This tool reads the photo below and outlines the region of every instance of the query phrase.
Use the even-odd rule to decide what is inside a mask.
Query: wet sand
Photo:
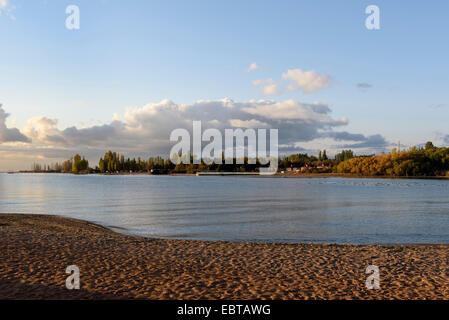
[[[1,214],[0,219],[0,299],[449,299],[449,245],[368,246],[301,244],[283,244],[145,239],[118,234],[99,226],[82,221],[52,216]],[[371,263],[380,267],[380,290],[368,290],[365,286],[366,276],[365,269]],[[68,265],[76,265],[80,268],[81,290],[67,290],[65,286],[67,275],[65,271]]]

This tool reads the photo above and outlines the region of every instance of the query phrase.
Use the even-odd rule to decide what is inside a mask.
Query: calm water
[[[296,242],[369,243],[387,244],[394,243],[449,243],[449,181],[428,180],[353,179],[331,178],[286,178],[230,177],[164,176],[109,176],[93,175],[83,176],[48,174],[0,174],[0,213],[23,213],[52,214],[82,219],[101,224],[118,232],[151,237],[216,240],[244,240]]]

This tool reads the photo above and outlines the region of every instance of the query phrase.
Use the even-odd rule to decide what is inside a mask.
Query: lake
[[[146,237],[212,240],[333,243],[370,244],[409,244],[418,243],[449,244],[449,180],[444,180],[317,178],[249,177],[150,176],[146,175],[120,176],[49,174],[0,174],[0,213],[20,213],[49,214],[86,220],[102,225],[118,232]]]

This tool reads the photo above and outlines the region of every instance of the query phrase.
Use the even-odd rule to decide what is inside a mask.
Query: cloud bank
[[[290,146],[288,150],[292,152],[302,151],[301,143],[305,143],[320,139],[330,139],[337,146],[357,148],[385,148],[388,144],[381,135],[366,136],[362,134],[345,132],[340,130],[349,124],[346,118],[334,118],[328,105],[323,103],[304,103],[294,100],[275,101],[271,100],[252,100],[245,102],[237,102],[227,98],[219,100],[201,100],[191,104],[177,104],[170,100],[164,100],[157,103],[151,103],[139,108],[127,108],[122,117],[115,116],[109,123],[82,128],[70,127],[63,129],[58,128],[58,120],[43,116],[29,119],[22,130],[6,128],[5,120],[8,115],[0,108],[0,142],[8,141],[17,143],[16,145],[0,146],[0,154],[15,154],[29,162],[31,157],[46,159],[64,159],[78,152],[93,160],[92,166],[104,152],[110,149],[133,156],[168,156],[173,143],[169,142],[170,133],[177,128],[192,129],[192,121],[202,121],[202,129],[215,128],[222,130],[229,128],[274,128],[279,130],[279,145]]]

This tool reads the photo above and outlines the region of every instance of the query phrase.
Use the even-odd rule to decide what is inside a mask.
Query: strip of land
[[[78,175],[86,175],[90,174],[112,176],[132,176],[136,175],[145,176],[153,175],[164,176],[229,176],[227,175],[236,176],[249,176],[253,177],[259,175],[264,178],[276,177],[295,178],[343,178],[366,179],[409,179],[432,180],[449,180],[449,176],[442,176],[438,175],[432,176],[405,176],[383,175],[362,175],[343,173],[313,173],[287,172],[283,173],[279,172],[273,175],[260,175],[259,171],[255,172],[214,172],[206,173],[202,172],[190,173],[176,173],[154,174],[146,172],[128,172],[106,173],[81,173]],[[21,173],[25,174],[26,173],[30,174],[37,173],[42,174],[47,173],[51,174],[57,172],[35,171],[19,171],[17,172],[7,172],[10,174]],[[74,174],[72,173],[63,173],[66,174]]]
[[[87,222],[53,216],[0,214],[0,299],[449,299],[449,245],[372,246],[258,243],[238,242],[213,242],[138,238],[120,234]],[[65,284],[68,276],[65,272],[68,265],[76,265],[80,268],[81,290],[67,290]],[[368,290],[365,285],[367,276],[365,270],[368,265],[377,265],[380,269],[380,290]]]

